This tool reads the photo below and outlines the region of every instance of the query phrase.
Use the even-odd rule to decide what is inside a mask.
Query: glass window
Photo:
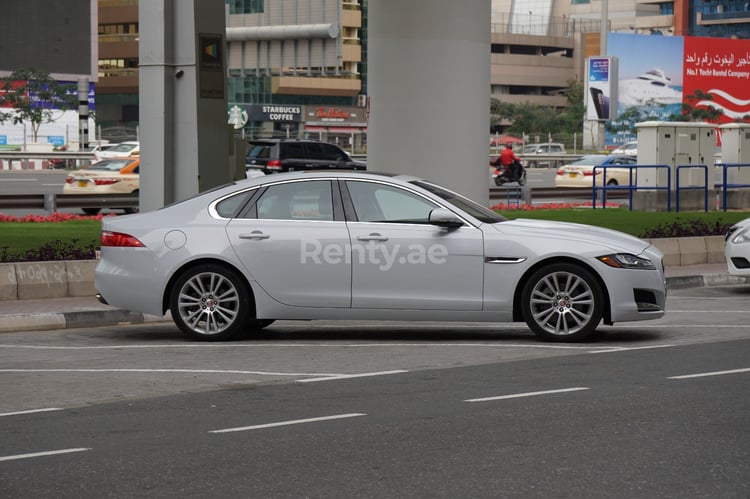
[[[347,185],[358,220],[364,222],[411,223],[428,223],[429,213],[438,206],[425,198],[406,190],[371,182],[349,181]]]
[[[322,151],[322,155],[324,160],[331,161],[340,161],[344,159],[344,155],[341,150],[337,147],[331,144],[327,144],[323,143],[325,144],[320,144]]]
[[[257,215],[259,219],[311,220],[328,221],[333,221],[332,191],[330,181],[313,181],[291,182],[269,186],[257,201]]]
[[[303,143],[291,142],[281,143],[280,159],[295,158],[307,158],[308,154],[305,150]]]
[[[265,143],[258,143],[254,144],[251,144],[251,147],[247,154],[247,158],[257,158],[266,159],[270,158],[272,145]]]
[[[234,218],[247,201],[256,191],[254,190],[250,190],[238,194],[223,200],[215,206],[219,215],[225,218]]]
[[[230,14],[245,14],[260,13],[264,12],[264,0],[231,0],[228,2],[230,9]]]

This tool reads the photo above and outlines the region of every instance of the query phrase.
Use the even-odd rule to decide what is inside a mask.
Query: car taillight
[[[111,247],[146,247],[143,243],[133,236],[122,233],[103,230],[101,233],[101,245]]]
[[[68,184],[72,184],[74,181],[73,177],[67,177],[65,181],[67,185]]]
[[[97,178],[93,180],[95,184],[95,185],[100,186],[112,185],[122,180],[123,179],[109,178]]]
[[[594,174],[593,170],[591,171],[584,171],[583,174],[585,176],[593,176]],[[602,171],[600,170],[599,169],[596,173],[597,176],[602,174]]]
[[[282,169],[282,165],[280,160],[271,160],[266,164],[266,168],[272,170],[280,170]]]

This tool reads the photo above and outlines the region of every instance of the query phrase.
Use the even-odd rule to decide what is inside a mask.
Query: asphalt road
[[[0,497],[478,497],[748,497],[750,483],[750,313],[747,309],[750,286],[670,290],[667,315],[661,320],[604,327],[606,336],[587,344],[541,344],[521,325],[278,322],[260,337],[210,344],[184,341],[174,326],[167,324],[0,334],[0,429]]]

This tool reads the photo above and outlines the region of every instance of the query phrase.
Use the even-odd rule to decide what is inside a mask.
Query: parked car
[[[610,154],[617,155],[622,155],[637,156],[637,145],[638,145],[637,141],[631,141],[633,142],[628,142],[613,150],[612,150]]]
[[[366,164],[352,159],[348,153],[334,144],[314,140],[302,139],[260,139],[250,141],[245,163],[247,170],[259,170],[266,174],[302,170],[326,169],[366,170]]]
[[[119,158],[130,158],[130,159],[139,157],[139,142],[135,141],[125,141],[127,142],[122,142],[109,148],[99,150],[94,152],[95,158],[98,162],[104,159]]]
[[[555,179],[555,187],[593,187],[594,167],[598,167],[596,171],[596,186],[611,185],[630,185],[630,168],[617,168],[616,165],[636,165],[637,159],[631,156],[597,155],[587,155],[574,162],[563,165],[558,168]],[[603,167],[607,166],[606,171]]]
[[[116,158],[103,160],[95,163],[85,169],[76,170],[69,173],[63,187],[63,194],[137,194],[139,190],[139,159]],[[87,207],[82,209],[86,213],[92,215],[99,213],[100,208]],[[132,213],[138,210],[132,207],[122,208],[126,213]]]
[[[526,144],[521,150],[519,154],[522,155],[548,155],[567,154],[564,145],[559,143],[538,143],[536,144]],[[522,162],[526,168],[549,167],[553,163],[548,160],[535,160],[537,159],[524,158]]]
[[[725,256],[729,274],[737,276],[750,276],[750,218],[746,218],[735,224],[728,231],[725,238]]]
[[[624,233],[586,225],[524,219],[507,220],[498,213],[431,182],[410,176],[333,171],[284,173],[240,180],[154,211],[102,219],[101,258],[95,272],[95,285],[101,301],[124,309],[161,316],[168,311],[183,334],[197,340],[223,340],[270,325],[275,320],[375,320],[524,322],[541,340],[578,341],[594,337],[600,324],[655,319],[664,316],[666,292],[662,253],[651,244]]]

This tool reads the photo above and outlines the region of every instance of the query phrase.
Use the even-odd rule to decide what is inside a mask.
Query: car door
[[[449,229],[428,224],[430,210],[440,207],[437,203],[411,190],[374,181],[360,180],[346,180],[344,192],[347,209],[347,223],[351,236],[352,288],[352,307],[370,309],[457,310],[481,310],[483,286],[483,234],[478,228],[467,224],[461,227]]]
[[[305,307],[350,307],[351,263],[349,257],[349,236],[338,198],[333,197],[331,180],[303,180],[271,184],[260,195],[246,218],[236,218],[230,221],[226,230],[233,249],[250,275],[271,297],[286,305]],[[334,199],[337,206],[338,216],[334,214]]]

